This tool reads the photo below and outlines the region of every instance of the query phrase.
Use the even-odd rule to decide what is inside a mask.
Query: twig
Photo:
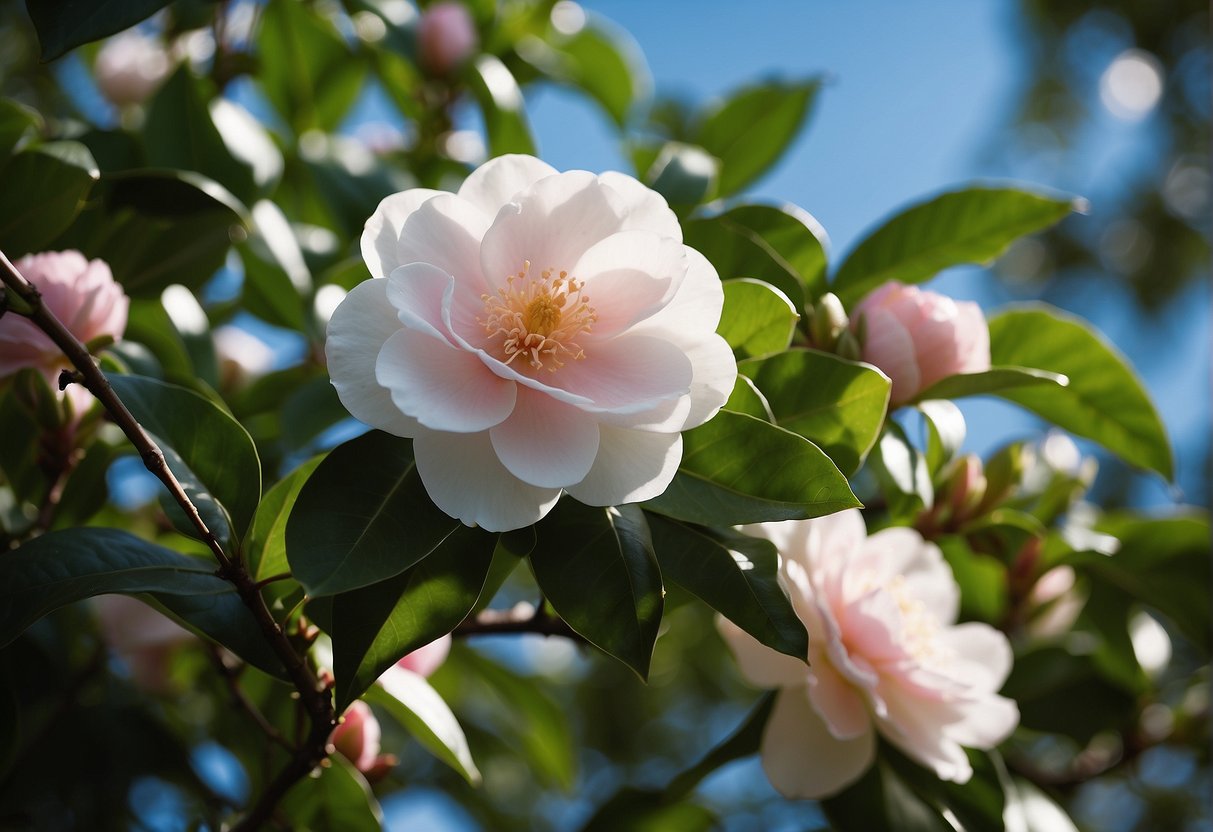
[[[208,644],[208,654],[213,664],[225,681],[233,702],[248,714],[261,731],[272,741],[281,746],[289,752],[294,753],[298,750],[274,727],[245,693],[239,682],[239,669],[230,667],[224,657],[221,648],[213,644]]]
[[[562,619],[557,616],[549,614],[542,605],[538,607],[522,602],[507,610],[485,610],[461,623],[452,633],[456,636],[468,636],[525,633],[565,637],[578,642],[584,642],[584,638],[576,632]]]
[[[242,601],[252,612],[264,636],[285,668],[310,719],[311,727],[307,738],[243,820],[233,830],[255,830],[270,816],[277,803],[291,786],[326,758],[328,738],[336,722],[329,686],[320,682],[273,617],[241,558],[229,556],[204,521],[167,464],[163,453],[119,398],[83,343],[73,335],[43,303],[40,293],[23,277],[0,250],[0,281],[7,289],[5,299],[9,311],[27,317],[57,345],[80,374],[80,382],[99,400],[139,453],[146,468],[163,483],[220,565],[219,575],[234,585]]]

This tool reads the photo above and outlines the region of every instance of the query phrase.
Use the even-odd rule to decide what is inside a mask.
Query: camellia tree
[[[383,822],[378,798],[421,783],[482,828],[691,829],[829,825],[842,830],[1060,830],[1083,783],[1121,783],[1154,748],[1206,757],[1210,531],[1204,512],[1179,508],[1164,518],[1084,502],[1096,472],[1067,434],[1091,440],[1135,467],[1172,479],[1172,451],[1156,410],[1122,355],[1086,322],[1039,303],[994,312],[918,287],[952,265],[991,262],[1012,243],[1083,210],[1082,200],[1027,187],[956,187],[894,213],[837,263],[828,262],[820,227],[802,207],[754,203],[744,196],[801,131],[818,92],[818,79],[749,85],[704,112],[643,111],[648,79],[630,41],[571,2],[434,2],[417,9],[401,0],[81,3],[29,0],[27,12],[9,4],[0,123],[0,819],[4,828],[376,829]],[[520,90],[550,82],[584,93],[620,128],[631,172],[559,171],[536,156]],[[1054,426],[982,458],[961,453],[966,422],[954,399],[1000,396]],[[341,131],[364,89],[378,89],[409,129]],[[731,762],[756,755],[770,790],[752,768],[732,789],[701,786]],[[483,114],[484,144],[452,120],[465,101]],[[1174,818],[1196,812],[1176,791]],[[275,328],[275,350],[253,335]]]

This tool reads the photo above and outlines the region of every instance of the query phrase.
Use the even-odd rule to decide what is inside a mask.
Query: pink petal
[[[909,333],[900,321],[891,313],[883,309],[876,309],[864,313],[866,336],[862,351],[863,360],[874,365],[886,373],[892,381],[892,401],[898,403],[912,398],[921,388],[921,378],[916,360],[915,347]]]
[[[743,676],[750,684],[760,688],[801,687],[808,681],[809,669],[805,662],[777,651],[763,644],[729,620],[718,615],[716,622],[718,631],[730,650]]]
[[[490,218],[494,218],[502,207],[539,180],[558,173],[553,167],[535,157],[519,154],[508,154],[489,160],[471,173],[459,188],[458,195],[478,208]]]
[[[559,488],[545,489],[529,485],[511,474],[499,461],[487,431],[473,434],[457,434],[424,430],[414,441],[414,454],[420,476],[429,496],[442,511],[470,526],[479,526],[491,532],[507,531],[531,525],[547,514],[562,494]]]
[[[684,352],[670,342],[650,336],[626,334],[606,342],[594,344],[582,360],[568,362],[551,376],[550,383],[593,402],[592,410],[622,413],[642,413],[662,401],[687,395],[692,377],[692,367]]]
[[[652,315],[664,306],[680,286],[687,269],[687,260],[682,243],[645,231],[627,231],[611,235],[593,245],[579,260],[571,271],[572,276],[585,283],[584,294],[589,297],[597,316],[592,330],[594,339],[601,339],[615,334]]]
[[[946,628],[938,637],[939,644],[954,654],[953,661],[961,666],[956,670],[947,669],[948,675],[961,680],[973,690],[992,693],[1000,689],[1009,674],[1012,664],[1012,650],[1006,636],[988,625],[977,622],[970,622]]]
[[[429,676],[439,668],[449,654],[452,642],[452,636],[447,634],[407,654],[397,662],[397,666],[404,668],[425,677]]]
[[[597,422],[590,414],[538,392],[519,386],[513,412],[502,422],[491,429],[490,434],[497,456],[510,472],[525,482],[539,487],[556,488],[579,482],[589,471],[599,450],[599,430]]]
[[[357,419],[367,424],[398,436],[415,436],[420,428],[416,420],[404,414],[393,402],[390,392],[377,382],[375,369],[379,354],[387,340],[402,327],[395,310],[387,300],[387,280],[370,279],[356,286],[343,300],[334,312],[328,324],[325,348],[327,365],[332,383],[346,409]]]
[[[600,437],[597,455],[588,473],[578,483],[565,487],[569,494],[579,501],[588,505],[605,506],[644,501],[657,496],[665,491],[676,472],[682,456],[682,438],[680,433],[655,433],[618,428],[607,424],[599,424]]]
[[[828,661],[814,661],[810,676],[809,695],[811,703],[824,720],[832,736],[842,740],[855,738],[870,732],[872,724],[863,699],[852,685],[839,674]]]
[[[479,249],[490,220],[474,206],[454,195],[443,193],[431,198],[418,207],[407,219],[401,228],[398,249],[399,264],[425,261],[453,276],[458,283],[468,285],[477,296],[489,290],[480,271]]]
[[[421,188],[414,188],[385,197],[365,224],[361,240],[361,253],[373,277],[385,278],[396,268],[413,260],[401,259],[399,247],[400,232],[407,219],[423,204],[431,198],[446,192]]]
[[[723,285],[715,269],[707,259],[695,249],[683,246],[687,261],[687,272],[675,295],[662,310],[637,325],[632,332],[658,333],[686,347],[699,343],[705,336],[715,332],[723,309]]]
[[[395,268],[387,279],[387,299],[395,309],[400,322],[410,329],[424,332],[437,339],[451,343],[447,327],[443,319],[443,303],[449,303],[455,282],[454,278],[441,269],[428,263],[417,262]]]
[[[598,181],[614,190],[622,197],[624,210],[623,230],[640,229],[682,242],[682,231],[676,216],[662,196],[627,174],[611,171],[598,175]]]
[[[484,431],[508,417],[515,405],[516,385],[491,373],[476,356],[424,332],[401,328],[384,343],[375,366],[375,377],[380,385],[388,389],[397,408],[432,430],[465,433]]]
[[[870,731],[852,739],[840,740],[831,735],[824,721],[811,705],[804,688],[786,688],[778,694],[771,716],[764,730],[761,747],[762,766],[774,788],[789,799],[818,799],[835,793],[859,779],[875,759],[875,734]]]

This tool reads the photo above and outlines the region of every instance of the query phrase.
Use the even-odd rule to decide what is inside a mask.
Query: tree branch
[[[453,636],[468,636],[525,633],[565,637],[578,642],[585,642],[584,638],[576,632],[562,619],[547,612],[542,605],[537,607],[529,603],[522,602],[507,610],[485,610],[461,623],[453,632]]]

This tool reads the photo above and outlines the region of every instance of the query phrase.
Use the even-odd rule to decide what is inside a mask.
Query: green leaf
[[[537,150],[525,112],[522,93],[510,70],[494,55],[480,55],[469,69],[469,86],[483,113],[490,157],[513,153],[536,155]]]
[[[251,167],[235,158],[226,145],[209,112],[207,101],[215,97],[214,90],[203,90],[204,81],[194,77],[187,64],[182,64],[158,91],[149,104],[143,131],[146,158],[150,167],[192,171],[199,173],[220,184],[246,204],[254,198],[256,190]]]
[[[63,141],[44,144],[15,154],[0,169],[0,176],[7,198],[0,201],[0,248],[13,259],[21,255],[42,250],[72,223],[99,174],[95,161],[86,147],[78,142]]]
[[[1168,479],[1174,478],[1172,452],[1162,422],[1141,383],[1122,355],[1086,322],[1048,306],[1037,304],[1014,308],[990,320],[991,359],[994,364],[1032,367],[1069,376],[1067,387],[1046,386],[1002,391],[998,394],[1072,433],[1094,440],[1132,464],[1158,473]]]
[[[196,290],[222,266],[231,245],[232,229],[242,225],[248,210],[220,185],[195,173],[167,171],[133,171],[105,175],[94,189],[88,207],[56,245],[81,250],[86,256],[104,259],[128,294],[135,298],[157,297],[169,284],[181,284]]]
[[[689,793],[706,777],[727,763],[755,754],[760,750],[762,736],[774,705],[775,693],[767,693],[758,703],[739,727],[723,741],[713,748],[696,764],[674,778],[664,792],[665,800],[677,800]]]
[[[665,493],[644,504],[647,509],[672,518],[703,525],[718,526],[815,517],[860,506],[843,475],[825,453],[803,437],[748,415],[723,411],[706,424],[683,434],[684,444],[683,457],[678,473]]]
[[[300,491],[307,480],[323,460],[323,455],[317,455],[302,463],[269,490],[258,505],[244,548],[244,554],[252,577],[258,581],[290,571],[286,553],[286,529],[289,516]]]
[[[298,495],[286,528],[287,552],[292,571],[312,597],[331,595],[363,587],[399,575],[437,549],[461,525],[432,504],[416,470],[411,441],[373,430],[334,449],[313,473]]]
[[[1017,388],[1044,386],[1066,387],[1069,383],[1068,377],[1062,374],[1029,368],[1000,366],[982,372],[951,375],[939,380],[915,396],[914,402],[930,400],[948,400],[973,396],[993,394]]]
[[[187,389],[145,377],[112,375],[108,379],[116,392],[140,424],[160,443],[170,467],[202,514],[212,532],[225,544],[238,540],[252,520],[261,494],[260,464],[254,444],[245,429],[228,414],[207,399]],[[227,517],[231,519],[230,529],[225,529]]]
[[[257,43],[259,66],[258,80],[271,104],[298,136],[312,128],[331,133],[339,126],[357,98],[366,76],[366,62],[353,52],[330,18],[317,7],[291,0],[270,0],[263,9]]]
[[[401,668],[394,668],[379,679],[380,684],[372,687],[364,698],[383,707],[429,751],[460,774],[472,785],[480,784],[481,776],[471,756],[463,730],[445,702],[422,676]]]
[[[759,358],[786,350],[791,341],[799,314],[787,296],[769,284],[756,280],[745,278],[724,282],[724,305],[718,330],[733,349],[738,359]]]
[[[404,656],[454,630],[476,606],[492,562],[497,535],[461,526],[424,560],[395,577],[361,589],[334,596],[330,633],[333,637],[338,708],[344,708],[370,686],[381,674]]]
[[[536,528],[538,542],[529,557],[540,589],[560,617],[589,642],[631,667],[643,679],[647,679],[651,655],[662,617],[664,592],[648,526],[641,510],[634,505],[606,508],[587,507],[566,498]]]
[[[725,280],[740,277],[751,277],[773,285],[789,297],[798,310],[803,309],[807,301],[825,292],[826,255],[824,246],[825,232],[813,217],[798,207],[790,204],[782,207],[748,204],[736,206],[721,214],[684,223],[684,242],[705,255]]]
[[[20,146],[24,139],[43,126],[43,120],[36,110],[12,99],[0,98],[0,157],[7,157],[15,148]]]
[[[501,534],[498,539],[480,597],[472,612],[478,612],[488,607],[496,594],[526,557],[533,551],[536,541],[534,527],[530,526]]]
[[[675,142],[665,142],[658,155],[646,170],[644,178],[651,188],[659,193],[677,212],[682,213],[714,197],[719,167],[719,161],[698,146]]]
[[[899,424],[891,421],[886,424],[885,430],[868,460],[868,464],[875,474],[886,499],[891,517],[911,524],[920,512],[931,507],[934,500],[934,490],[925,455],[912,444]]]
[[[730,196],[750,184],[771,168],[787,150],[805,123],[820,85],[820,79],[811,79],[798,82],[771,82],[738,90],[709,114],[698,128],[696,141],[710,153],[720,159],[722,164],[718,192],[719,197]]]
[[[834,278],[832,288],[848,308],[865,295],[887,281],[894,280],[908,285],[923,282],[946,268],[969,263],[986,264],[998,256],[1017,238],[1045,229],[1067,216],[1078,205],[1074,200],[1054,198],[1014,188],[972,188],[944,194],[914,205],[893,216],[856,246],[843,262]],[[998,364],[1016,364],[1020,362],[997,361]]]
[[[317,769],[317,776],[304,778],[287,793],[277,811],[290,820],[292,828],[309,832],[381,832],[383,821],[381,809],[364,777],[341,755],[333,754],[325,765]]]
[[[1003,695],[1016,700],[1020,709],[1020,725],[1028,729],[1064,734],[1084,745],[1099,732],[1126,728],[1132,723],[1136,709],[1136,696],[1105,677],[1093,653],[1095,645],[1088,634],[1074,634],[1059,645],[1043,645],[1016,656],[1012,671],[1002,690]]]
[[[917,407],[922,414],[928,431],[928,440],[926,456],[929,471],[933,476],[958,454],[966,436],[967,430],[963,414],[955,404],[945,399],[919,401]]]
[[[846,360],[834,355],[813,350],[796,349],[758,361],[747,361],[739,363],[739,371],[752,379],[765,398],[778,425],[817,444],[844,473],[851,474],[859,468],[878,437],[885,418],[892,384],[880,370],[870,365]]]
[[[723,408],[732,412],[745,414],[770,423],[776,422],[765,396],[757,388],[752,380],[746,376],[739,374],[736,378],[734,388]]]
[[[1009,598],[1006,566],[993,557],[973,551],[962,537],[946,536],[933,541],[939,546],[960,590],[960,620],[977,620],[996,625],[1002,622]]]
[[[832,829],[842,832],[868,832],[879,829],[896,829],[900,832],[955,832],[956,828],[934,807],[924,800],[900,777],[894,772],[889,764],[879,758],[860,780],[840,793],[822,800],[820,804]]]
[[[233,586],[215,575],[216,564],[205,559],[186,556],[119,530],[93,527],[58,530],[33,539],[0,559],[0,647],[10,642],[35,621],[61,606],[101,594],[148,595],[187,625],[231,649],[247,661],[272,674],[283,677],[282,667],[268,646],[249,610],[240,600]]]
[[[569,84],[571,88],[588,96],[599,103],[617,126],[623,128],[636,101],[648,92],[651,82],[643,57],[629,33],[602,20],[595,20],[569,36],[555,33],[547,43],[537,40],[528,42],[528,48],[520,51],[523,58],[551,77]]]
[[[38,34],[42,61],[48,62],[64,54],[75,47],[122,31],[145,19],[168,4],[169,0],[26,0],[26,6]]]
[[[795,658],[804,659],[808,656],[808,634],[778,580],[778,552],[771,542],[725,529],[716,530],[692,526],[654,515],[649,518],[655,552],[664,578],[683,587],[765,645]]]
[[[706,832],[720,828],[719,821],[712,811],[698,804],[689,802],[669,803],[661,792],[633,787],[624,787],[612,796],[581,828],[581,832],[662,832],[669,829],[681,832]]]

